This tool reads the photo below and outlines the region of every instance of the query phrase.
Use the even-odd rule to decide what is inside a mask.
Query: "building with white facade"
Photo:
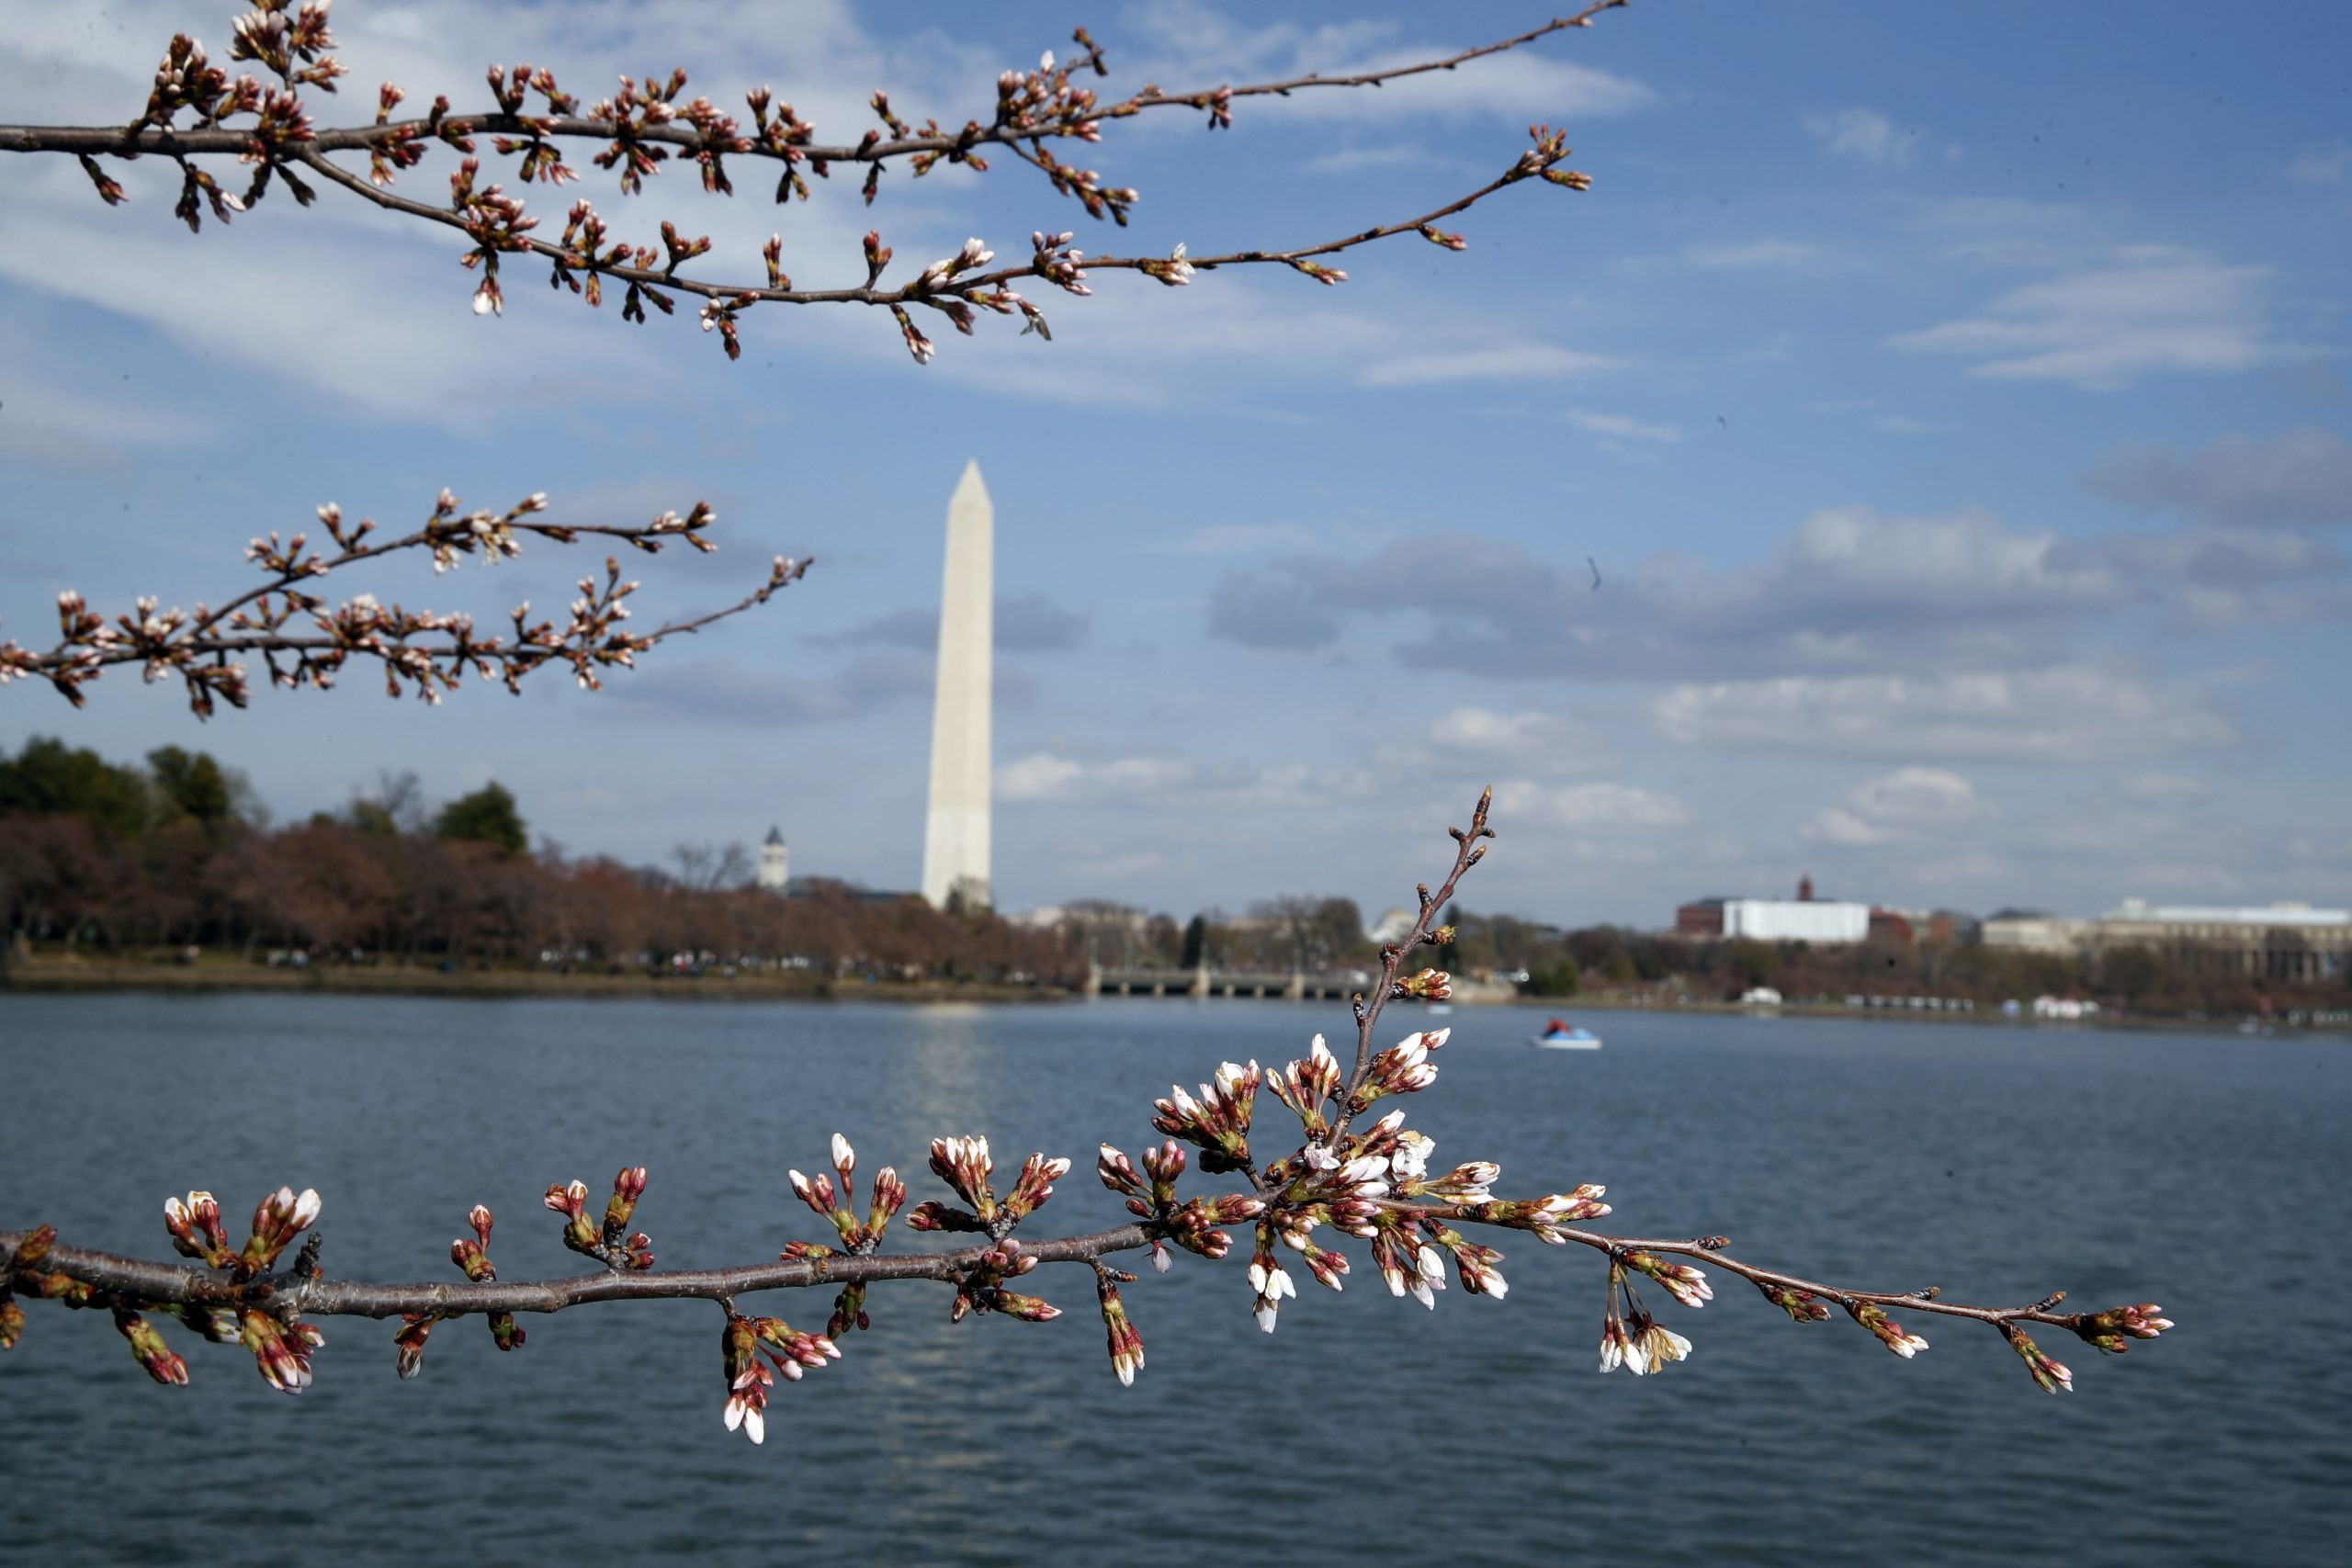
[[[2339,977],[2352,971],[2352,909],[2314,908],[2296,901],[2260,907],[2152,906],[2140,899],[2127,899],[2121,907],[2086,924],[2085,945],[2093,954],[2136,948],[2157,953],[2197,972],[2233,974],[2255,978],[2293,981]]]
[[[1723,900],[1722,936],[1770,942],[1796,941],[1828,943],[1856,942],[1864,940],[1870,933],[1871,906],[1864,903],[1837,900],[1729,898]]]
[[[789,889],[788,846],[778,827],[773,826],[760,850],[757,872],[757,886],[763,891],[782,895]]]

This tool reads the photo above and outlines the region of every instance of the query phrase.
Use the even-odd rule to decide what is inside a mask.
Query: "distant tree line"
[[[516,797],[495,781],[430,810],[413,773],[389,774],[338,810],[273,829],[243,776],[203,753],[162,747],[139,769],[38,737],[11,757],[0,751],[0,936],[73,950],[229,949],[250,957],[300,952],[308,962],[690,968],[714,964],[787,968],[820,976],[1075,982],[1084,961],[1057,932],[1023,929],[987,912],[947,915],[913,897],[873,894],[843,883],[802,880],[788,898],[750,886],[750,858],[740,846],[679,845],[675,872],[626,864],[608,857],[571,858],[551,843],[535,851]]]
[[[2304,984],[2210,972],[2159,951],[2134,948],[2091,956],[2037,953],[1963,942],[1876,937],[1865,942],[1824,946],[1741,939],[1697,940],[1611,925],[1568,930],[1509,915],[1472,913],[1456,906],[1443,916],[1455,933],[1434,961],[1453,974],[1507,981],[1528,996],[1559,998],[1597,994],[1622,1000],[1735,1000],[1754,987],[1770,987],[1789,999],[1840,1002],[1847,997],[1967,998],[1983,1010],[2046,996],[2085,999],[2142,1014],[2230,1016],[2290,1009],[2352,1007],[2352,982],[2343,977]],[[1097,899],[1065,906],[1059,929],[1072,947],[1106,967],[1213,968],[1324,973],[1377,966],[1376,942],[1364,930],[1354,902],[1335,897],[1292,897],[1254,904],[1245,917],[1207,910],[1181,926],[1172,918]]]

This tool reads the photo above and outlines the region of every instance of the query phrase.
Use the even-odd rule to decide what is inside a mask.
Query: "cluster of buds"
[[[1443,1259],[1437,1247],[1417,1236],[1415,1226],[1385,1210],[1376,1215],[1372,1244],[1374,1260],[1393,1296],[1402,1297],[1409,1293],[1426,1307],[1434,1309],[1436,1292],[1445,1288]]]
[[[1032,270],[1066,292],[1080,297],[1090,296],[1092,291],[1085,283],[1084,252],[1073,246],[1074,231],[1034,231]]]
[[[1261,1329],[1268,1334],[1274,1331],[1281,1300],[1295,1297],[1295,1287],[1275,1252],[1276,1229],[1272,1218],[1261,1218],[1255,1229],[1255,1245],[1248,1274],[1253,1293],[1252,1313]]]
[[[1196,270],[1187,258],[1186,243],[1179,242],[1167,260],[1147,259],[1140,263],[1140,271],[1169,287],[1182,287],[1189,284]]]
[[[1537,175],[1553,184],[1581,192],[1590,188],[1591,177],[1580,172],[1557,169],[1556,165],[1573,151],[1565,142],[1566,132],[1539,123],[1528,129],[1532,144],[1502,177],[1502,183],[1510,184]]]
[[[2107,1355],[2127,1353],[2129,1338],[2154,1339],[2175,1324],[2161,1315],[2162,1309],[2154,1303],[2125,1306],[2079,1317],[2074,1325],[2074,1333]]]
[[[1500,1178],[1500,1167],[1490,1160],[1461,1163],[1442,1176],[1430,1177],[1427,1165],[1434,1143],[1418,1132],[1406,1131],[1399,1135],[1397,1148],[1391,1157],[1391,1190],[1400,1198],[1434,1199],[1487,1223],[1510,1223],[1488,1214],[1488,1210],[1527,1211],[1547,1224],[1571,1206],[1568,1199],[1547,1198],[1524,1203],[1498,1202],[1491,1196],[1491,1185]],[[1535,1228],[1532,1222],[1519,1228]]]
[[[112,1310],[114,1325],[130,1343],[134,1357],[156,1382],[171,1385],[185,1385],[189,1379],[186,1361],[167,1347],[158,1331],[138,1313],[119,1304]]]
[[[588,1188],[579,1180],[550,1186],[544,1199],[546,1207],[567,1217],[563,1238],[566,1247],[594,1258],[615,1271],[649,1269],[655,1262],[650,1237],[641,1232],[630,1233],[628,1228],[649,1179],[645,1167],[624,1168],[617,1175],[600,1226],[586,1216]]]
[[[1702,1270],[1691,1265],[1670,1262],[1646,1252],[1635,1250],[1623,1254],[1623,1263],[1656,1280],[1686,1307],[1697,1309],[1713,1297],[1713,1291]]]
[[[2072,1392],[2071,1370],[2041,1351],[2035,1341],[2011,1322],[2003,1319],[1997,1325],[2010,1347],[2025,1362],[2035,1382],[2047,1393]]]
[[[830,1144],[832,1167],[840,1180],[837,1188],[833,1176],[821,1173],[812,1180],[796,1168],[787,1173],[795,1195],[834,1226],[844,1250],[854,1256],[876,1251],[889,1223],[905,1202],[906,1188],[893,1168],[884,1167],[873,1177],[870,1207],[862,1219],[853,1210],[856,1153],[844,1135],[834,1134]],[[824,1249],[805,1248],[786,1256],[812,1256]]]
[[[1011,1193],[1000,1199],[991,1186],[993,1165],[986,1136],[935,1138],[931,1145],[929,1167],[967,1206],[961,1209],[927,1200],[908,1215],[908,1224],[916,1230],[980,1232],[1001,1240],[1052,1196],[1055,1182],[1069,1173],[1070,1160],[1032,1153],[1024,1162]]]
[[[745,1317],[730,1314],[722,1334],[723,1360],[729,1391],[722,1419],[729,1432],[741,1428],[755,1445],[763,1441],[767,1393],[779,1371],[788,1382],[799,1381],[807,1371],[840,1359],[841,1352],[830,1337],[801,1333],[778,1317]]]
[[[1019,1240],[1008,1236],[992,1243],[957,1280],[950,1321],[960,1322],[972,1312],[994,1312],[1038,1324],[1059,1317],[1060,1310],[1042,1299],[1004,1289],[1005,1281],[1028,1274],[1039,1265],[1039,1258],[1023,1250]]]
[[[910,288],[916,294],[927,294],[950,287],[961,274],[984,265],[993,258],[994,254],[978,237],[968,238],[957,254],[927,265]]]
[[[639,132],[679,118],[673,102],[689,80],[684,69],[676,69],[666,82],[650,76],[639,85],[624,76],[615,96],[592,106],[588,118],[606,124],[614,137],[608,147],[593,160],[600,168],[617,169],[620,189],[632,195],[641,192],[643,179],[655,172],[667,154],[662,147],[640,140]]]
[[[1097,1264],[1098,1300],[1106,1333],[1108,1353],[1114,1374],[1124,1386],[1132,1386],[1136,1372],[1145,1367],[1144,1339],[1128,1316],[1116,1284],[1134,1281],[1135,1276]]]
[[[1126,227],[1132,208],[1140,200],[1140,192],[1132,187],[1116,187],[1104,185],[1099,172],[1063,163],[1042,149],[1033,149],[1032,163],[1045,173],[1057,193],[1079,200],[1091,219],[1110,218],[1118,227]]]
[[[1813,1293],[1769,1280],[1757,1280],[1758,1287],[1766,1299],[1786,1313],[1794,1323],[1824,1322],[1830,1316],[1831,1307]]]
[[[249,1306],[242,1310],[239,1324],[239,1342],[254,1356],[260,1375],[273,1387],[289,1394],[300,1393],[311,1382],[311,1353],[323,1344],[322,1335],[310,1325],[290,1319],[283,1321],[258,1308]]]
[[[285,0],[256,0],[255,8],[234,21],[232,59],[256,61],[288,82],[317,85],[331,93],[347,68],[326,52],[334,46],[327,17],[333,0],[309,0],[289,17]]]
[[[241,1252],[231,1253],[218,1204],[211,1193],[200,1190],[165,1200],[164,1211],[175,1251],[212,1267],[228,1269],[241,1281],[267,1273],[294,1237],[312,1224],[321,1211],[321,1199],[315,1190],[304,1189],[299,1195],[288,1186],[264,1198],[255,1210],[250,1236]]]
[[[468,1222],[474,1235],[453,1240],[450,1248],[452,1260],[472,1283],[495,1281],[496,1270],[487,1253],[493,1221],[491,1210],[478,1203],[469,1212]],[[404,1380],[416,1375],[431,1328],[447,1314],[429,1312],[403,1314],[403,1326],[396,1334],[396,1371]],[[511,1351],[524,1345],[526,1337],[512,1313],[501,1311],[486,1314],[494,1343],[501,1351]]]
[[[1605,1374],[1622,1365],[1636,1377],[1659,1371],[1688,1356],[1692,1348],[1690,1340],[1657,1323],[1642,1305],[1624,1266],[1612,1260],[1606,1283],[1607,1298],[1603,1335],[1600,1348],[1599,1370]]]
[[[1170,1097],[1155,1100],[1152,1127],[1165,1134],[1198,1145],[1204,1150],[1200,1168],[1209,1174],[1249,1170],[1250,1159],[1249,1138],[1256,1094],[1263,1074],[1254,1059],[1246,1068],[1229,1061],[1220,1065],[1212,1084],[1202,1084],[1197,1100],[1181,1086],[1172,1086]]]
[[[844,1136],[834,1134],[831,1152],[839,1187],[832,1177],[821,1173],[812,1180],[796,1168],[787,1174],[796,1195],[835,1227],[843,1249],[854,1256],[876,1252],[891,1221],[906,1201],[906,1188],[893,1168],[884,1167],[873,1178],[870,1208],[862,1219],[852,1210],[856,1154]],[[838,1294],[826,1333],[838,1337],[852,1328],[870,1328],[871,1321],[865,1308],[866,1292],[864,1283],[850,1283]],[[821,1245],[794,1242],[779,1255],[786,1260],[830,1256],[834,1249]]]
[[[1930,1346],[1923,1337],[1907,1332],[1873,1303],[1849,1298],[1842,1303],[1850,1316],[1875,1336],[1894,1354],[1908,1359]]]
[[[223,99],[231,93],[228,72],[210,64],[202,43],[185,33],[175,35],[154,73],[149,100],[141,116],[130,129],[136,130],[150,126],[168,128],[180,109],[192,107],[202,119],[219,119],[224,112]]]
[[[61,1269],[44,1269],[57,1238],[54,1225],[41,1224],[27,1234],[8,1258],[6,1269],[0,1271],[0,1326],[8,1330],[0,1348],[12,1348],[20,1332],[23,1319],[10,1294],[11,1289],[22,1289],[37,1299],[56,1300],[75,1310],[91,1304],[98,1294],[89,1284]]]
[[[1102,51],[1084,28],[1077,28],[1072,37],[1086,52],[1060,64],[1051,50],[1044,52],[1036,68],[1027,72],[1002,71],[998,78],[995,125],[1014,130],[1023,136],[1067,135],[1088,141],[1099,141],[1098,104],[1094,90],[1072,84],[1071,73],[1083,65],[1099,76],[1108,73]]]
[[[1419,1221],[1424,1231],[1454,1259],[1457,1274],[1465,1292],[1502,1299],[1508,1294],[1508,1282],[1498,1267],[1504,1255],[1498,1248],[1468,1241],[1458,1232],[1432,1216],[1425,1215]],[[1423,1274],[1428,1277],[1427,1247],[1423,1247]]]
[[[1312,1151],[1318,1151],[1333,1126],[1323,1107],[1337,1095],[1341,1082],[1341,1071],[1320,1032],[1313,1037],[1307,1056],[1267,1075],[1267,1084],[1278,1100],[1300,1118]]]
[[[1411,1034],[1396,1045],[1378,1054],[1370,1063],[1365,1080],[1348,1102],[1351,1115],[1388,1096],[1419,1091],[1434,1082],[1438,1068],[1428,1057],[1450,1039],[1450,1028]]]
[[[1391,993],[1393,998],[1417,998],[1433,1002],[1447,1001],[1451,997],[1452,976],[1447,972],[1432,968],[1425,968],[1414,975],[1400,977],[1395,981]]]

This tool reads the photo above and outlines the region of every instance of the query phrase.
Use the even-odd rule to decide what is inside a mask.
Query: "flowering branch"
[[[2063,1291],[2025,1306],[1984,1307],[1942,1302],[1935,1289],[1886,1293],[1823,1283],[1732,1258],[1724,1237],[1653,1238],[1604,1235],[1577,1224],[1610,1213],[1600,1184],[1516,1201],[1493,1195],[1500,1168],[1486,1160],[1435,1170],[1430,1141],[1394,1109],[1362,1132],[1348,1123],[1379,1100],[1428,1089],[1449,1031],[1419,1032],[1359,1062],[1346,1077],[1318,1034],[1305,1057],[1271,1071],[1226,1062],[1196,1096],[1179,1087],[1154,1105],[1153,1127],[1166,1137],[1136,1161],[1105,1143],[1095,1173],[1133,1215],[1118,1228],[1027,1242],[1013,1233],[1049,1201],[1072,1162],[1032,1153],[1002,1193],[986,1137],[936,1138],[927,1163],[955,1201],[927,1200],[904,1215],[909,1228],[980,1237],[951,1251],[889,1255],[879,1248],[908,1192],[893,1168],[876,1171],[863,1214],[854,1201],[855,1149],[836,1134],[830,1174],[789,1173],[793,1193],[832,1228],[833,1243],[790,1242],[775,1262],[719,1269],[655,1269],[650,1237],[631,1228],[648,1184],[644,1167],[621,1169],[600,1221],[590,1217],[585,1183],[555,1183],[544,1202],[563,1219],[563,1245],[603,1264],[602,1271],[558,1280],[503,1281],[489,1258],[492,1213],[476,1205],[451,1253],[465,1282],[381,1284],[324,1278],[315,1230],[288,1266],[279,1258],[321,1213],[318,1193],[284,1188],[264,1199],[244,1246],[233,1249],[211,1194],[167,1200],[165,1222],[185,1265],[150,1261],[63,1246],[51,1228],[0,1232],[0,1348],[14,1345],[26,1322],[17,1296],[109,1312],[141,1363],[159,1382],[185,1383],[188,1368],[143,1314],[172,1316],[207,1339],[243,1345],[273,1387],[299,1393],[323,1337],[306,1316],[401,1317],[393,1343],[400,1375],[414,1375],[435,1324],[481,1314],[503,1351],[525,1343],[514,1317],[616,1300],[701,1298],[722,1307],[726,1427],[762,1439],[769,1390],[841,1358],[841,1338],[870,1325],[866,1290],[878,1281],[929,1279],[953,1287],[953,1318],[991,1314],[1040,1324],[1060,1317],[1062,1309],[1016,1285],[1047,1264],[1084,1264],[1092,1275],[1114,1374],[1127,1384],[1144,1365],[1143,1339],[1117,1287],[1136,1280],[1103,1259],[1145,1248],[1165,1270],[1176,1247],[1216,1260],[1232,1251],[1231,1224],[1254,1227],[1248,1277],[1257,1322],[1271,1333],[1283,1301],[1297,1296],[1281,1253],[1295,1253],[1315,1281],[1340,1291],[1351,1269],[1347,1252],[1315,1242],[1317,1229],[1364,1241],[1389,1292],[1431,1306],[1451,1278],[1466,1294],[1504,1297],[1499,1249],[1467,1238],[1464,1230],[1525,1231],[1545,1245],[1588,1247],[1607,1261],[1600,1370],[1655,1373],[1691,1353],[1690,1340],[1657,1322],[1639,1294],[1645,1280],[1688,1309],[1704,1307],[1714,1290],[1695,1258],[1750,1282],[1795,1323],[1820,1322],[1838,1309],[1906,1359],[1928,1345],[1888,1313],[1971,1319],[1994,1325],[2044,1390],[2072,1389],[2072,1372],[2040,1348],[2027,1325],[2071,1333],[2107,1354],[2173,1327],[2154,1303],[2062,1314]],[[1357,1010],[1368,1023],[1388,995],[1443,995],[1449,977],[1434,969],[1398,978],[1405,953],[1447,934],[1427,923],[1493,837],[1483,795],[1441,895],[1426,892],[1416,932],[1384,953],[1383,991]],[[738,1312],[738,1299],[760,1292],[820,1287],[839,1292],[823,1334]],[[1300,1139],[1261,1167],[1250,1149],[1261,1085],[1299,1119]],[[1189,1144],[1204,1174],[1243,1173],[1245,1190],[1184,1194]]]
[[[1095,218],[1125,226],[1140,193],[1060,160],[1051,149],[1066,141],[1100,141],[1102,124],[1171,107],[1203,113],[1210,129],[1230,128],[1233,101],[1323,88],[1372,88],[1530,45],[1626,2],[1596,0],[1574,15],[1448,57],[1349,75],[1318,74],[1173,94],[1152,85],[1109,103],[1080,80],[1110,73],[1102,50],[1082,27],[1073,34],[1079,54],[1000,75],[992,116],[945,130],[933,119],[916,130],[877,92],[870,104],[880,125],[853,143],[829,144],[764,85],[746,94],[749,125],[700,96],[681,102],[686,71],[631,82],[586,109],[544,67],[490,65],[486,78],[496,108],[458,114],[441,95],[424,118],[392,118],[407,94],[390,81],[379,86],[374,123],[321,130],[300,92],[332,92],[348,69],[334,53],[326,0],[259,0],[237,21],[230,59],[259,64],[276,82],[212,65],[201,43],[178,34],[165,51],[143,113],[124,127],[0,126],[0,152],[74,155],[107,205],[128,197],[99,159],[171,158],[182,175],[176,214],[197,231],[206,210],[226,224],[280,183],[306,208],[318,197],[306,173],[385,209],[461,231],[470,243],[460,265],[481,275],[472,301],[477,313],[503,313],[501,263],[519,254],[548,263],[550,285],[599,305],[606,281],[625,287],[624,319],[643,322],[648,305],[670,316],[680,294],[706,299],[698,321],[740,358],[739,319],[757,303],[866,305],[888,310],[918,363],[934,353],[910,311],[931,310],[968,335],[980,311],[1023,318],[1023,329],[1051,339],[1043,312],[1011,286],[1030,276],[1078,297],[1090,272],[1127,271],[1175,287],[1218,266],[1280,265],[1329,286],[1348,276],[1315,259],[1410,231],[1453,251],[1467,242],[1437,223],[1531,176],[1581,191],[1589,176],[1558,167],[1568,153],[1562,132],[1531,127],[1532,144],[1489,183],[1421,215],[1290,248],[1250,248],[1202,256],[1086,255],[1070,231],[1037,231],[1027,260],[988,271],[995,254],[978,240],[891,288],[881,282],[894,253],[869,231],[861,287],[800,288],[785,271],[780,234],[763,246],[764,282],[702,278],[679,270],[713,245],[662,221],[659,246],[615,240],[589,201],[572,203],[560,242],[532,234],[542,220],[500,185],[481,183],[480,137],[514,163],[517,186],[576,181],[571,143],[602,143],[592,160],[632,196],[671,159],[695,164],[706,193],[732,195],[728,158],[763,159],[780,168],[775,200],[808,199],[808,174],[827,179],[833,166],[864,167],[863,197],[871,205],[885,168],[903,163],[917,178],[944,164],[987,170],[986,149],[1004,148]],[[436,143],[463,155],[446,207],[394,194],[392,187]],[[242,192],[232,190],[198,159],[232,157],[253,171]],[[362,152],[369,161],[365,177],[329,155]]]
[[[652,555],[675,539],[705,553],[717,548],[704,535],[717,515],[700,502],[683,518],[672,510],[641,525],[560,525],[533,520],[548,505],[545,493],[535,493],[503,513],[464,505],[445,489],[423,526],[404,536],[371,540],[372,520],[347,526],[338,505],[322,505],[316,513],[334,550],[313,549],[306,533],[254,538],[244,552],[265,579],[218,607],[161,610],[153,596],[108,622],[71,590],[59,595],[60,641],[44,652],[0,640],[0,687],[18,678],[44,678],[77,707],[87,701],[82,689],[110,666],[138,663],[149,682],[176,675],[198,717],[209,717],[220,700],[243,709],[250,697],[245,659],[259,655],[275,686],[328,688],[353,658],[377,661],[390,696],[411,692],[435,705],[469,671],[517,692],[523,678],[549,664],[568,667],[582,688],[600,689],[606,670],[633,667],[636,656],[659,643],[754,607],[804,575],[811,560],[776,557],[767,580],[733,605],[639,633],[624,630],[638,581],[623,580],[616,557],[607,557],[602,579],[583,577],[565,619],[533,619],[528,600],[513,609],[510,633],[478,637],[471,615],[383,605],[369,592],[334,604],[309,590],[330,573],[404,551],[426,551],[440,574],[471,555],[492,564],[518,555],[526,536],[568,545],[584,536],[610,538]]]

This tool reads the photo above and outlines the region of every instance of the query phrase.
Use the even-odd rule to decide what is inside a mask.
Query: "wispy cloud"
[[[2089,389],[2115,390],[2153,374],[2226,374],[2257,367],[2273,354],[2257,291],[2270,269],[2260,265],[2228,265],[2200,253],[2159,244],[2116,250],[2105,265],[2008,290],[1987,303],[1978,314],[1890,339],[1894,346],[1971,360],[1971,375],[2005,379],[2058,381]]]
[[[1144,754],[1095,759],[1039,750],[1001,765],[995,772],[995,792],[1000,800],[1015,803],[1084,801],[1095,805],[1201,811],[1243,807],[1300,807],[1330,802],[1328,781],[1318,781],[1305,765],[1267,765],[1252,762]]]
[[[1900,166],[1913,161],[1921,134],[1916,129],[1905,130],[1876,110],[1857,107],[1827,114],[1807,116],[1804,127],[1832,153],[1850,156],[1876,164]]]
[[[1679,254],[1683,264],[1704,270],[1729,272],[1774,272],[1815,277],[1849,269],[1854,260],[1849,254],[1815,243],[1773,238],[1690,245]]]
[[[2238,731],[2208,694],[2192,687],[2159,687],[2132,671],[2103,664],[2077,662],[2039,670],[1916,677],[1899,675],[1809,676],[1678,685],[1657,698],[1652,715],[1657,732],[1676,744],[1737,750],[1775,750],[1864,757],[1928,757],[2073,763],[2124,754],[2165,754],[2234,745]]]
[[[1474,380],[1544,380],[1586,377],[1619,368],[1624,361],[1607,355],[1544,344],[1510,344],[1433,353],[1394,356],[1373,363],[1357,378],[1362,385],[1379,388],[1416,387]]]
[[[1684,434],[1679,427],[1640,420],[1632,416],[1572,408],[1565,417],[1573,427],[1600,438],[1603,446],[1623,452],[1640,446],[1657,446],[1679,443]]]
[[[2326,150],[2304,153],[2290,164],[2286,171],[2287,177],[2298,183],[2310,185],[2331,186],[2342,185],[2352,179],[2352,146],[2339,145]]]
[[[1800,829],[1803,837],[1815,841],[1841,846],[1864,848],[1938,839],[2000,814],[1996,804],[1979,795],[1971,780],[1944,769],[1913,766],[1871,777],[1856,785],[1840,804],[1822,808]]]

